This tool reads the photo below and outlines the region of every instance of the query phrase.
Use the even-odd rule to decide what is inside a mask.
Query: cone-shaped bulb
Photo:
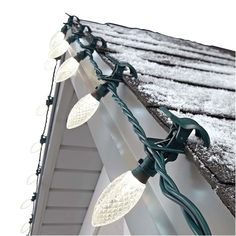
[[[29,199],[26,200],[22,203],[20,207],[21,209],[25,209],[29,208],[32,204],[32,201]]]
[[[21,228],[20,232],[22,233],[20,234],[24,234],[28,232],[29,232],[30,228],[30,227],[29,223],[24,223]]]
[[[106,187],[98,199],[96,204],[94,208],[92,219],[92,226],[96,227],[104,225],[109,224],[121,218],[126,214],[134,207],[141,197],[145,189],[146,185],[138,181],[133,175],[131,171],[128,171],[118,177],[111,183]]]
[[[69,43],[64,39],[65,35],[61,32],[58,32],[54,34],[50,41],[49,46],[50,51],[49,52],[49,58],[57,58],[59,57],[67,51],[69,47]]]
[[[26,183],[28,184],[26,185],[30,185],[33,184],[37,182],[37,177],[35,173],[33,174],[32,174],[28,177]]]
[[[55,77],[55,81],[57,82],[61,82],[69,78],[75,74],[79,66],[79,64],[75,58],[71,57],[62,63],[57,72]]]
[[[49,58],[57,58],[64,54],[67,51],[70,46],[68,42],[66,40],[62,40],[62,41],[53,44],[53,47],[50,48],[49,54]]]
[[[32,145],[30,148],[30,152],[33,153],[38,153],[40,151],[41,145],[41,144],[37,142],[33,144]]]
[[[52,37],[49,44],[49,48],[53,48],[57,45],[62,41],[63,41],[65,37],[64,33],[63,33],[60,31],[59,31],[55,33]]]
[[[89,94],[85,96],[78,101],[71,110],[67,120],[67,128],[70,129],[77,127],[83,124],[89,120],[94,114],[98,108],[99,106],[99,101],[94,98],[91,94]]]

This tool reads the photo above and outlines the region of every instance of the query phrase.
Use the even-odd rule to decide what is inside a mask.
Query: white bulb
[[[38,153],[39,152],[41,148],[41,144],[38,142],[37,142],[33,144],[32,145],[30,148],[30,152],[33,153]]]
[[[52,37],[49,44],[49,48],[53,48],[56,46],[54,45],[58,45],[61,41],[63,41],[65,37],[64,33],[63,33],[60,31],[59,31],[55,33]]]
[[[63,62],[59,68],[56,74],[55,79],[56,82],[60,82],[65,80],[69,78],[75,74],[79,66],[79,64],[75,58],[71,57]]]
[[[55,42],[51,48],[50,46],[49,57],[50,58],[57,58],[64,54],[69,48],[70,47],[69,43],[65,40],[64,39],[60,41],[56,43]]]
[[[26,183],[28,184],[26,185],[30,185],[33,184],[37,182],[37,177],[35,173],[33,174],[32,174],[28,177]]]
[[[32,146],[30,148],[30,152],[32,153],[36,153],[40,151],[41,145],[40,143],[36,143],[32,144]]]
[[[21,205],[20,208],[22,209],[26,209],[32,205],[32,201],[29,199],[25,200]]]
[[[29,232],[30,228],[30,227],[29,223],[24,223],[22,227],[21,228],[20,232],[22,233],[20,234],[24,234],[28,232]]]
[[[118,177],[105,188],[102,193],[98,199],[96,204],[94,208],[92,219],[92,226],[96,227],[104,225],[109,224],[121,218],[126,214],[134,207],[141,197],[145,189],[146,185],[140,182],[133,175],[131,171],[128,171]]]
[[[83,124],[89,120],[94,114],[98,108],[99,106],[99,101],[94,98],[91,94],[89,94],[85,96],[78,101],[71,110],[67,120],[67,128],[70,129],[77,127]]]

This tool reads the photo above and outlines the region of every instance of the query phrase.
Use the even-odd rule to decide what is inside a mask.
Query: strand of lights
[[[86,29],[89,31],[91,31],[89,27],[84,27],[75,33],[75,36],[71,38],[66,40],[65,38],[66,34],[69,29],[73,29],[73,31],[75,31],[75,27],[79,25],[79,18],[75,16],[70,16],[70,15],[66,13],[69,17],[67,21],[62,28],[61,31],[56,32],[51,38],[50,42],[49,43],[49,57],[45,63],[44,68],[45,66],[45,70],[51,70],[54,65],[56,61],[60,59],[62,55],[63,55],[67,52],[72,56],[74,53],[73,49],[70,47],[70,43],[71,43],[77,39],[77,37],[84,35],[84,33],[80,31]],[[62,63],[64,64],[60,66],[59,70],[56,75],[55,80],[56,82],[60,82],[68,78],[66,73],[70,73],[69,77],[73,75],[71,71],[76,70],[76,66],[78,65],[74,59],[73,57],[66,63]],[[46,114],[44,103],[37,108],[36,113],[39,117]],[[36,144],[31,149],[35,150],[39,149]],[[69,70],[66,68],[69,67]],[[38,151],[34,151],[32,152],[36,152]]]
[[[46,101],[46,107],[47,107],[45,115],[45,120],[43,130],[40,139],[39,143],[32,145],[31,149],[31,153],[39,152],[38,162],[37,167],[35,174],[30,175],[27,180],[27,184],[36,183],[35,191],[32,196],[31,199],[27,199],[21,204],[20,209],[26,209],[32,205],[33,202],[31,217],[28,222],[23,225],[20,231],[22,233],[26,233],[30,236],[32,228],[31,227],[34,220],[34,215],[35,211],[36,203],[38,196],[39,179],[42,169],[42,163],[41,165],[42,160],[43,148],[47,141],[46,131],[48,124],[49,112],[50,108],[54,101],[52,95],[53,88],[55,77],[56,77],[57,63],[61,58],[67,51],[70,53],[69,48],[70,46],[68,42],[64,39],[66,34],[68,30],[73,28],[78,24],[79,20],[76,16],[69,16],[67,23],[64,23],[64,25],[60,32],[55,33],[51,39],[49,45],[49,57],[54,60],[55,64],[52,77],[50,89],[49,94]]]
[[[195,121],[191,119],[185,118],[180,119],[169,112],[166,108],[162,108],[163,112],[172,119],[173,124],[168,135],[164,140],[148,138],[137,120],[127,106],[117,94],[117,88],[119,84],[123,79],[123,73],[127,66],[130,70],[130,75],[137,78],[136,70],[128,63],[120,62],[105,54],[106,57],[115,64],[115,68],[110,76],[103,75],[90,54],[90,60],[94,66],[98,79],[105,81],[105,84],[99,86],[92,95],[87,95],[80,100],[72,109],[68,117],[67,124],[67,128],[74,128],[81,125],[89,120],[98,108],[98,101],[110,91],[115,102],[119,105],[133,127],[135,132],[144,146],[147,156],[144,160],[140,160],[140,165],[131,172],[127,172],[116,179],[105,189],[99,198],[94,208],[94,212],[92,218],[92,225],[97,226],[106,225],[121,218],[133,208],[142,195],[145,188],[145,184],[150,176],[154,176],[156,173],[160,173],[160,186],[164,195],[181,206],[184,215],[188,224],[193,232],[198,235],[210,235],[211,232],[207,223],[198,208],[187,198],[181,193],[174,182],[168,174],[166,170],[166,163],[176,160],[178,154],[184,152],[184,145],[193,129],[197,130],[195,134],[203,139],[205,146],[209,147],[210,140],[206,131]]]
[[[36,208],[35,200],[37,199],[39,183],[39,177],[41,173],[41,165],[43,150],[44,146],[47,141],[47,136],[45,135],[47,127],[49,115],[50,106],[53,104],[53,100],[52,93],[55,75],[56,70],[57,66],[56,62],[54,69],[52,78],[51,83],[49,94],[46,101],[47,110],[46,112],[44,124],[42,133],[40,137],[39,143],[40,145],[39,150],[39,154],[37,168],[35,174],[30,175],[27,179],[27,184],[31,184],[35,183],[36,184],[35,189],[35,191],[30,199],[25,200],[21,205],[20,209],[25,209],[29,207],[33,202],[31,217],[29,220],[28,225],[27,227],[27,223],[24,224],[21,229],[21,233],[29,232],[26,234],[30,236],[31,226],[34,219],[35,206]]]
[[[32,199],[28,199],[26,200],[22,203],[20,208],[23,209],[28,209],[26,208],[30,207],[31,203],[35,201],[37,197],[37,193],[35,192],[34,192],[32,197],[30,198]]]
[[[81,125],[86,122],[91,118],[98,108],[100,99],[110,92],[114,100],[120,107],[125,116],[127,117],[139,139],[143,143],[145,151],[147,155],[145,159],[140,159],[139,164],[136,168],[123,174],[117,178],[107,186],[99,197],[95,206],[92,218],[92,225],[99,226],[109,224],[119,219],[129,212],[135,205],[141,197],[145,189],[145,185],[150,177],[156,176],[157,172],[160,176],[160,187],[164,195],[182,208],[184,216],[191,230],[197,235],[212,235],[207,223],[198,208],[186,197],[181,193],[171,177],[168,174],[166,170],[166,164],[177,159],[178,153],[184,153],[184,147],[190,133],[195,130],[198,137],[202,138],[206,147],[210,145],[210,140],[206,131],[194,120],[187,118],[179,118],[170,112],[165,108],[160,108],[173,122],[168,135],[165,139],[150,138],[146,136],[145,132],[137,120],[124,102],[117,93],[117,88],[120,82],[123,82],[123,73],[128,68],[132,77],[137,78],[137,74],[134,68],[129,64],[124,62],[120,62],[103,52],[103,55],[115,65],[111,75],[104,75],[93,58],[92,54],[95,49],[99,53],[97,41],[103,42],[102,45],[106,49],[106,44],[102,38],[97,39],[92,34],[90,28],[84,33],[85,26],[83,26],[78,19],[75,26],[71,28],[72,36],[67,40],[68,44],[76,41],[81,47],[87,50],[90,61],[94,67],[98,80],[102,80],[104,83],[97,87],[93,93],[87,95],[77,102],[70,112],[67,122],[67,128],[74,128]],[[57,82],[67,79],[74,75],[79,65],[76,63],[85,58],[80,57],[78,61],[75,57],[76,62],[72,59],[67,63],[64,64],[62,68],[58,70]],[[79,39],[83,37],[90,39],[90,44],[84,45]],[[63,51],[61,46],[56,50],[57,46],[52,46],[50,51]],[[57,35],[59,43],[54,45],[60,45],[63,36]],[[72,17],[72,23],[74,18]]]

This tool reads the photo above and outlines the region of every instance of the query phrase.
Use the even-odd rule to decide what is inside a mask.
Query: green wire
[[[202,230],[199,229],[196,223],[193,219],[193,215],[191,213],[188,208],[186,210],[186,206],[180,201],[170,194],[171,193],[167,191],[163,182],[163,178],[161,176],[160,178],[160,187],[164,195],[168,198],[176,203],[182,207],[182,210],[185,218],[189,226],[194,233],[194,234],[198,235],[202,235],[203,234]]]

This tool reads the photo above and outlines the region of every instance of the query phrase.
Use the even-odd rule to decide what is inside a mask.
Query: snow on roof
[[[126,78],[125,82],[156,120],[163,123],[167,126],[169,125],[168,121],[159,110],[158,107],[165,106],[177,115],[193,118],[208,131],[211,139],[211,147],[207,150],[197,142],[196,138],[192,135],[190,139],[188,147],[194,160],[200,168],[201,173],[205,176],[232,214],[234,214],[235,166],[235,141],[236,137],[234,124],[235,116],[235,52],[228,50],[167,36],[147,30],[137,29],[133,29],[109,23],[105,25],[91,22],[84,21],[92,28],[94,36],[99,36],[105,39],[108,43],[108,47],[112,56],[119,60],[128,62],[135,67],[138,73],[138,80]]]

